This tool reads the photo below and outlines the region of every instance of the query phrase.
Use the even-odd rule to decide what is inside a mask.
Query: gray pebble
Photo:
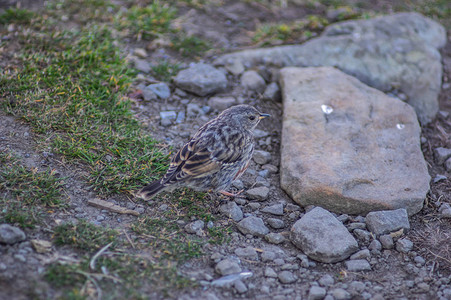
[[[266,277],[275,278],[277,278],[277,273],[270,267],[266,267],[266,268],[264,273]]]
[[[253,159],[257,164],[264,165],[268,163],[271,159],[271,155],[269,152],[260,150],[255,150],[253,155]]]
[[[284,242],[285,241],[285,237],[282,234],[278,233],[270,233],[266,235],[265,238],[269,243],[276,244],[280,244]]]
[[[320,300],[324,298],[326,294],[326,289],[323,288],[318,286],[311,286],[308,296],[308,300]]]
[[[350,284],[350,288],[358,293],[364,292],[363,291],[365,288],[365,284],[363,282],[357,281],[352,281]]]
[[[346,267],[348,271],[355,272],[371,270],[371,267],[367,260],[363,259],[359,259],[355,260],[350,260],[345,262]]]
[[[334,283],[334,279],[331,275],[327,274],[325,274],[318,281],[321,286],[328,287],[333,285]]]
[[[382,250],[382,246],[381,242],[380,242],[377,240],[373,240],[370,244],[368,248],[373,251],[380,251]]]
[[[336,288],[332,290],[331,289],[330,294],[337,300],[344,300],[351,299],[351,294],[345,290],[341,288]]]
[[[208,102],[208,104],[212,109],[216,109],[217,110],[222,111],[238,103],[234,97],[211,97]]]
[[[251,260],[258,260],[258,255],[256,250],[252,247],[247,247],[243,248],[239,248],[235,249],[234,253],[239,257]]]
[[[150,72],[151,68],[151,67],[150,63],[145,60],[141,59],[135,59],[134,61],[134,65],[136,69],[145,73],[146,73]]]
[[[234,261],[229,259],[226,259],[221,261],[216,265],[215,270],[218,274],[223,275],[223,276],[241,272],[242,270],[238,263]]]
[[[383,235],[379,237],[379,239],[381,243],[383,248],[386,249],[392,249],[394,246],[394,242],[392,236],[388,235]]]
[[[242,220],[243,218],[243,213],[240,207],[234,202],[230,201],[220,206],[219,211],[227,217],[232,219],[236,222],[238,222]]]
[[[268,196],[269,192],[269,188],[264,186],[260,186],[246,191],[247,196],[251,199],[260,200],[260,201],[265,200]]]
[[[257,236],[261,236],[261,237],[269,233],[269,229],[265,226],[262,219],[257,217],[251,216],[249,216],[242,220],[237,224],[238,229],[244,234],[251,234]]]
[[[145,88],[150,90],[161,99],[166,99],[170,97],[170,95],[171,95],[169,86],[165,83],[163,82],[159,82],[161,83],[150,84]]]
[[[240,280],[238,280],[234,282],[234,287],[236,291],[240,294],[246,293],[248,290],[248,289],[244,283]]]
[[[275,204],[270,206],[264,207],[266,208],[261,209],[261,212],[268,213],[275,215],[279,215],[280,216],[284,215],[283,204],[279,203],[280,204]]]
[[[205,224],[204,221],[200,220],[197,220],[193,222],[186,225],[185,227],[185,231],[192,234],[196,233],[204,228]]]
[[[362,259],[366,259],[370,258],[371,255],[369,250],[368,249],[364,249],[357,252],[352,255],[351,255],[350,259],[353,260]]]
[[[351,231],[355,230],[356,229],[364,229],[362,230],[366,229],[366,225],[365,223],[357,222],[353,222],[355,223],[351,223],[347,225],[348,230]]]
[[[271,251],[263,251],[261,255],[262,261],[264,262],[273,261],[277,257],[275,252]]]
[[[280,229],[285,227],[285,224],[283,220],[275,218],[268,218],[267,221],[268,225],[275,229]]]
[[[161,112],[160,113],[160,122],[162,126],[169,126],[171,125],[173,121],[175,121],[177,117],[177,113],[174,111],[163,111]]]
[[[403,253],[407,253],[412,250],[413,246],[413,244],[409,239],[405,238],[401,239],[399,239],[396,243],[396,250]]]
[[[202,115],[206,114],[204,112],[198,104],[193,103],[189,103],[186,109],[188,118],[189,117],[197,117],[198,115]]]
[[[259,93],[263,93],[266,87],[266,85],[265,80],[255,71],[251,70],[243,73],[241,77],[241,85],[245,88],[249,90],[254,91]]]
[[[434,156],[437,164],[441,165],[442,164],[449,158],[451,157],[451,149],[446,148],[442,147],[439,147],[434,149]]]
[[[271,101],[280,101],[280,89],[277,83],[275,82],[271,82],[266,88],[263,94],[263,99]]]
[[[278,274],[278,279],[279,279],[281,283],[287,284],[294,283],[297,279],[297,278],[292,272],[288,271],[283,271]]]

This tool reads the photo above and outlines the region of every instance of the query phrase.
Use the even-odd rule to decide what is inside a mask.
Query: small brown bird
[[[148,200],[158,193],[165,190],[170,191],[180,187],[188,187],[198,191],[218,191],[227,196],[237,196],[225,191],[235,179],[239,178],[245,171],[253,154],[255,145],[253,131],[262,118],[271,116],[260,112],[255,108],[248,105],[237,105],[223,111],[219,116],[203,125],[187,144],[174,156],[164,177],[146,186],[139,191],[135,196]]]

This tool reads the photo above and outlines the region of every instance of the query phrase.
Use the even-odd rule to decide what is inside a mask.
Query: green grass
[[[6,195],[0,198],[0,204],[2,208],[0,212],[0,221],[13,224],[17,224],[23,228],[28,227],[32,228],[39,223],[46,212],[61,207],[65,205],[65,196],[63,196],[63,180],[55,176],[53,170],[48,170],[40,172],[36,169],[29,169],[23,166],[18,159],[7,153],[0,153],[0,194]]]
[[[306,19],[288,23],[282,23],[276,24],[272,23],[262,24],[254,33],[252,38],[254,43],[261,46],[268,45],[275,45],[283,43],[290,43],[297,42],[300,40],[306,40],[313,37],[313,32],[320,33],[329,22],[323,17],[315,15],[309,15]]]
[[[56,245],[71,245],[75,248],[86,251],[91,252],[95,251],[103,247],[112,241],[113,245],[118,243],[116,237],[119,233],[116,231],[111,229],[100,227],[82,220],[76,224],[68,223],[60,225],[54,228],[54,241]]]
[[[187,57],[195,57],[202,56],[205,52],[211,48],[210,44],[206,41],[202,39],[195,36],[188,36],[180,34],[173,38],[172,43],[172,48],[179,52],[182,56]]]
[[[37,16],[33,12],[25,9],[15,8],[8,8],[1,14],[0,15],[0,24],[20,24],[27,25],[31,23],[31,21]]]
[[[162,61],[152,67],[152,71],[154,76],[159,80],[169,82],[173,76],[175,76],[180,69],[180,65],[178,64],[174,64],[167,61]]]
[[[7,95],[15,101],[4,101],[1,106],[8,112],[29,122],[35,131],[44,136],[48,133],[52,138],[46,140],[57,154],[63,154],[69,159],[84,163],[90,170],[87,180],[99,194],[110,194],[135,190],[162,172],[165,168],[167,157],[155,147],[156,141],[144,133],[141,127],[130,111],[130,102],[125,95],[133,77],[134,72],[121,57],[118,49],[114,44],[114,39],[107,28],[92,26],[79,31],[52,31],[43,36],[35,32],[26,33],[19,38],[24,47],[17,60],[0,76],[0,93]]]
[[[163,1],[152,1],[149,5],[142,7],[134,5],[125,12],[119,12],[115,19],[115,25],[118,30],[124,31],[138,40],[150,40],[155,38],[162,34],[167,33],[171,31],[170,25],[176,14],[176,10],[174,8]]]

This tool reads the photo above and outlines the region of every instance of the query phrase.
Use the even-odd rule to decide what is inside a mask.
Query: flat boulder
[[[182,89],[190,92],[195,94],[199,96],[203,96],[220,91],[226,88],[228,83],[225,74],[217,69],[210,65],[201,63],[196,63],[198,64],[193,64],[188,68],[181,71],[174,77],[174,81],[177,86]]]
[[[214,63],[218,65],[226,65],[238,61],[251,66],[261,64],[281,66],[334,66],[346,73],[354,76],[363,82],[382,91],[399,91],[403,94],[401,98],[414,107],[421,122],[425,124],[431,121],[438,111],[438,95],[440,91],[442,73],[441,56],[438,50],[446,44],[446,32],[443,26],[433,20],[416,13],[400,13],[371,19],[344,21],[328,26],[320,37],[312,39],[300,45],[279,46],[270,48],[245,50],[220,56]]]
[[[410,216],[421,209],[429,187],[430,176],[420,146],[420,129],[415,112],[410,105],[397,99],[392,98],[379,91],[364,84],[357,79],[331,67],[307,68],[288,67],[280,71],[284,107],[281,152],[281,186],[291,196],[293,200],[303,206],[313,205],[320,206],[337,213],[356,214],[364,215],[372,211],[405,208]]]

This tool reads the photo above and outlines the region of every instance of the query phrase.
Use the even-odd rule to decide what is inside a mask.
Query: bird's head
[[[271,116],[269,114],[261,113],[255,108],[249,105],[239,105],[228,108],[221,115],[225,117],[230,118],[233,122],[245,129],[249,130],[253,130],[257,126],[261,119]]]

